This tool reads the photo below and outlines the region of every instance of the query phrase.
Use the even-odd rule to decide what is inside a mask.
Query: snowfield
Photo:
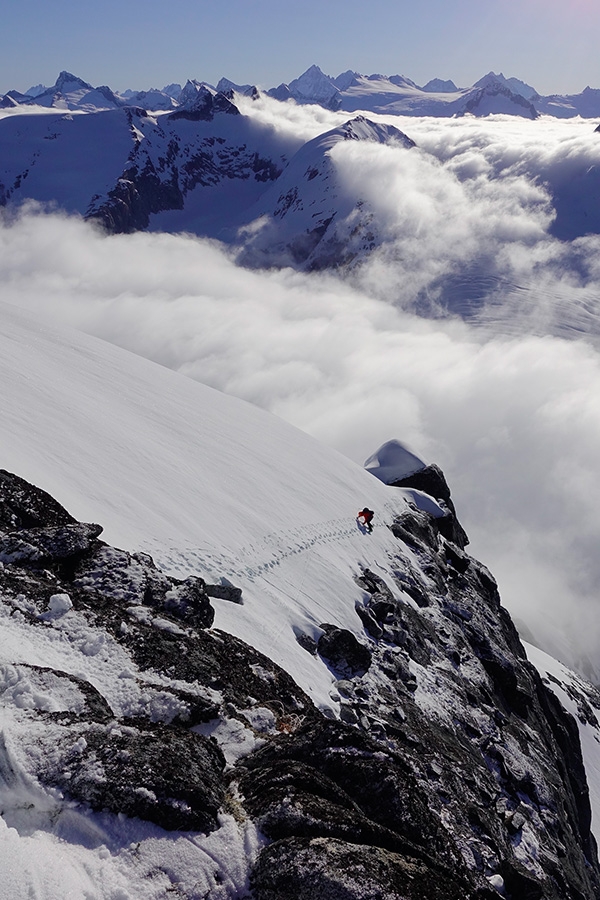
[[[180,578],[194,573],[210,581],[224,575],[243,590],[243,606],[216,600],[216,625],[248,642],[287,669],[318,705],[325,708],[334,706],[321,667],[295,641],[296,630],[313,633],[324,620],[361,634],[353,604],[364,594],[352,581],[362,566],[380,569],[398,545],[386,526],[408,501],[418,502],[418,492],[392,489],[351,461],[274,416],[105,343],[75,332],[63,331],[4,304],[0,337],[0,378],[4,386],[0,406],[3,425],[0,448],[3,467],[46,489],[79,520],[104,525],[103,539],[125,550],[149,552],[161,568]],[[373,535],[363,534],[356,521],[357,512],[366,505],[375,510]]]

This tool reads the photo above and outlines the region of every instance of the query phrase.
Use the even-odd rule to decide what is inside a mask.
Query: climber
[[[373,528],[372,524],[372,520],[375,512],[371,510],[366,507],[359,512],[357,517],[358,521],[365,525],[369,532],[372,533]]]

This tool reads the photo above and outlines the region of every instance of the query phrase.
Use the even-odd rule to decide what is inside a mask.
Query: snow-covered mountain
[[[434,78],[422,86],[422,90],[434,93],[440,93],[444,92],[453,93],[459,90],[452,80],[446,80],[438,78]]]
[[[342,110],[328,114],[324,122],[338,121],[334,128],[323,127],[318,108],[310,127],[318,136],[307,141],[302,128],[291,127],[282,110],[282,128],[273,124],[278,104],[271,100],[254,102],[255,89],[220,91],[203,82],[189,80],[179,94],[176,108],[171,97],[164,92],[169,110],[150,112],[144,107],[127,105],[89,111],[22,105],[9,98],[0,118],[0,207],[16,208],[31,200],[99,221],[110,232],[154,231],[185,232],[218,239],[232,245],[240,260],[254,266],[277,265],[316,270],[364,261],[387,240],[393,242],[395,231],[385,229],[397,213],[373,208],[374,181],[359,152],[353,164],[343,146],[385,144],[390,150],[412,146],[414,138],[375,116],[352,116],[344,123]],[[491,177],[504,179],[508,164],[530,183],[530,197],[545,185],[555,215],[547,226],[549,233],[567,240],[600,231],[600,220],[594,199],[598,168],[592,148],[578,147],[576,154],[564,154],[555,137],[556,150],[535,159],[532,166],[509,155],[487,153],[481,164]],[[514,94],[491,73],[482,86],[455,95],[421,92],[431,103],[443,102],[456,118],[475,112],[507,112],[519,106],[522,116],[535,120],[538,114],[532,102]],[[459,272],[444,272],[442,281],[418,301],[425,315],[432,307],[471,315],[474,308],[468,297],[463,303],[465,278],[463,266]],[[369,80],[348,71],[341,77],[346,99],[355,91],[356,106],[364,105],[364,90],[384,90],[391,101],[380,108],[393,109],[399,95],[412,96],[419,89],[402,78]],[[437,163],[445,167],[446,190],[455,190],[455,164],[441,141],[418,149],[420,176],[433,192],[424,202],[436,208]],[[383,177],[392,185],[403,165],[399,156]],[[413,205],[410,191],[397,199],[396,209]],[[459,181],[476,183],[468,165],[463,176],[457,168]],[[531,200],[525,193],[515,201],[526,206]],[[66,88],[76,83],[65,78],[61,83]]]
[[[473,87],[480,88],[484,88],[494,84],[500,84],[512,92],[522,97],[527,100],[539,99],[539,94],[532,86],[527,84],[519,79],[512,77],[507,79],[502,73],[497,74],[491,70],[489,73],[474,83]]]
[[[99,111],[92,115],[65,115],[58,113],[6,118],[0,121],[3,136],[0,169],[0,204],[17,204],[28,198],[60,205],[62,209],[101,220],[110,231],[130,231],[150,227],[216,235],[221,228],[237,225],[231,209],[239,214],[254,203],[269,182],[277,178],[285,162],[289,141],[282,142],[270,127],[258,127],[240,112],[224,95],[202,84],[187,82],[181,105],[171,115],[153,116],[138,106]],[[177,210],[175,218],[159,217],[159,212]]]
[[[62,900],[66,893],[92,900],[158,900],[175,891],[184,900],[252,900],[402,898],[413,900],[492,900],[497,897],[593,900],[600,889],[600,872],[590,824],[590,798],[575,721],[556,696],[581,718],[587,771],[596,801],[599,765],[592,731],[597,694],[549,659],[536,658],[546,684],[529,663],[489,572],[468,555],[443,474],[392,442],[369,460],[369,472],[264,412],[103,343],[3,306],[0,345],[2,460],[7,469],[0,472],[0,696],[2,705],[0,850],[5,888],[12,900]],[[372,535],[355,518],[365,504],[376,511]]]
[[[434,78],[421,87],[408,77],[401,75],[363,74],[349,69],[337,76],[325,75],[318,65],[311,65],[303,74],[266,92],[279,101],[293,100],[301,104],[317,104],[331,110],[423,116],[428,115],[445,117],[466,114],[482,116],[498,113],[534,118],[541,114],[565,118],[579,116],[591,118],[600,116],[600,91],[587,86],[580,94],[540,96],[536,89],[520,79],[489,72],[468,88],[457,88],[452,80]],[[62,71],[52,87],[34,86],[24,94],[10,89],[0,100],[0,109],[15,105],[86,111],[115,108],[125,105],[141,106],[151,111],[168,111],[187,101],[186,88],[175,82],[159,90],[155,88],[139,91],[128,90],[120,94],[105,86],[94,87],[75,75]],[[259,91],[253,83],[239,84],[223,77],[217,85],[217,92],[233,92],[257,96]],[[187,85],[198,85],[207,83],[191,79]]]
[[[316,103],[333,110],[338,109],[341,104],[341,92],[329,77],[325,75],[318,66],[313,65],[300,76],[287,84],[283,83],[268,92],[275,99],[284,101],[289,99],[293,99],[300,103]]]
[[[68,110],[79,110],[87,112],[109,108],[117,108],[124,103],[106,86],[94,87],[71,73],[62,70],[53,86],[35,95],[26,102],[38,106]]]
[[[311,66],[304,74],[290,83],[271,90],[269,94],[279,100],[293,99],[297,102],[317,104],[333,110],[364,111],[401,115],[429,115],[438,116],[506,114],[535,118],[538,112],[528,100],[539,97],[533,88],[516,78],[507,79],[501,74],[489,73],[468,89],[457,89],[453,82],[434,79],[422,88],[405,76],[373,74],[366,76],[350,70],[333,79],[325,75],[318,66]]]
[[[240,228],[263,218],[245,249],[249,260],[255,249],[261,254],[312,266],[310,242],[324,244],[319,229],[335,227],[353,211],[361,196],[347,197],[336,206],[336,191],[322,173],[310,186],[310,197],[283,208],[294,193],[307,194],[306,173],[332,167],[327,136],[308,144],[291,167],[286,164],[302,146],[302,140],[274,128],[268,120],[240,114],[239,105],[259,96],[257,88],[221,79],[217,88],[193,79],[158,90],[117,95],[107,87],[95,87],[67,72],[61,72],[54,86],[26,96],[12,91],[0,99],[0,206],[17,205],[30,199],[101,220],[110,231],[129,231],[145,228],[192,232],[237,243]],[[404,76],[362,75],[350,70],[332,79],[315,65],[274,95],[304,104],[317,104],[338,112],[368,110],[380,114],[452,117],[506,114],[535,119],[540,113],[564,116],[600,114],[600,92],[589,88],[575,97],[539,98],[531,85],[490,72],[470,88],[452,90],[452,83],[431,81],[423,89]],[[556,185],[557,235],[573,237],[597,229],[588,182],[595,170],[589,166]],[[367,210],[362,210],[356,231],[346,229],[341,240],[349,244],[348,260],[378,245]],[[564,223],[564,208],[570,208],[572,193],[581,212],[576,221]],[[374,131],[387,126],[371,124],[361,139],[379,141]],[[278,239],[273,238],[267,225],[278,219]],[[552,186],[556,177],[540,172],[540,178]],[[308,166],[299,172],[305,158]]]
[[[347,264],[357,257],[363,258],[379,243],[378,228],[371,210],[360,196],[342,189],[331,153],[338,144],[350,141],[365,141],[409,149],[415,146],[413,141],[397,128],[372,122],[361,116],[308,142],[292,157],[282,174],[247,213],[249,232],[239,259],[251,265],[290,265],[310,269],[318,269]]]
[[[464,94],[456,108],[456,103],[448,108],[457,110],[453,114],[462,115],[468,114],[484,116],[495,114],[519,115],[533,119],[537,118],[539,114],[534,104],[520,94],[515,92],[503,76],[498,77],[491,73],[472,89]]]

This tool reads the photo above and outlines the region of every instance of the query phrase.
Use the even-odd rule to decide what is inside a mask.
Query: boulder
[[[323,633],[317,643],[318,654],[337,672],[350,677],[364,673],[368,670],[371,663],[371,654],[368,648],[359,642],[350,631],[328,624],[322,624]]]

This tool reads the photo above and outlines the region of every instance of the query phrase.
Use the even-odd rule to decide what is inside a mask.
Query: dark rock
[[[93,545],[96,539],[103,530],[101,525],[76,523],[60,526],[50,526],[24,529],[0,537],[0,562],[24,565],[42,565],[51,562],[57,562],[85,554]]]
[[[366,568],[356,581],[366,593],[357,608],[369,634],[368,648],[345,630],[324,624],[318,646],[309,635],[296,633],[301,646],[318,653],[341,678],[335,686],[341,721],[323,716],[283,669],[241,641],[213,628],[208,592],[201,578],[176,580],[161,573],[147,554],[130,554],[104,545],[91,526],[78,526],[61,507],[37,489],[4,473],[0,478],[0,535],[35,553],[0,567],[0,591],[4,608],[35,629],[61,628],[62,616],[77,616],[102,640],[117,641],[144,696],[134,718],[116,717],[102,694],[84,679],[42,667],[15,667],[17,682],[25,669],[37,700],[23,715],[37,730],[29,775],[64,792],[68,801],[146,819],[167,828],[208,831],[218,826],[218,812],[238,790],[242,810],[271,842],[258,856],[252,880],[255,900],[322,897],[326,900],[430,900],[437,897],[488,900],[499,895],[487,882],[491,874],[503,877],[505,896],[520,900],[596,900],[600,893],[597,851],[590,829],[590,802],[576,725],[528,662],[517,633],[487,570],[442,535],[426,512],[408,511],[397,531],[410,540],[410,554],[401,543],[391,569],[394,589]],[[216,742],[187,730],[193,724],[207,722],[206,733],[234,720],[249,728],[254,710],[268,720],[259,746],[227,771]],[[590,722],[600,701],[594,694],[573,695],[580,715]],[[44,698],[56,681],[69,702],[51,712]]]
[[[330,836],[377,845],[401,845],[396,836],[368,818],[351,798],[332,780],[314,768],[292,759],[265,765],[242,779],[239,786],[247,806],[257,818],[261,830],[272,839],[295,836]]]
[[[354,635],[346,629],[341,629],[335,626],[323,623],[320,627],[324,632],[319,639],[317,645],[319,655],[329,663],[334,670],[344,675],[352,676],[363,674],[368,670],[371,663],[371,653],[368,648],[358,642]]]
[[[435,525],[442,535],[462,549],[469,543],[468,537],[458,520],[447,482],[441,469],[435,465],[429,465],[411,475],[392,483],[392,486],[405,487],[411,487],[424,492],[436,499],[444,502],[449,510],[449,516],[435,519]]]
[[[368,608],[378,622],[385,623],[392,616],[396,609],[397,603],[389,600],[384,595],[373,595],[369,603]]]
[[[229,583],[223,583],[221,584],[205,584],[205,591],[208,596],[217,599],[221,599],[238,604],[243,604],[242,595],[242,590]]]
[[[59,685],[61,690],[65,690],[64,683],[68,682],[82,695],[83,703],[81,710],[77,713],[51,712],[45,714],[62,720],[71,718],[75,720],[81,718],[101,723],[107,722],[114,719],[114,713],[102,694],[91,684],[83,678],[62,671],[44,667],[21,663],[14,667],[16,672],[25,671],[30,679],[34,678],[39,684],[43,692],[51,693]]]
[[[183,108],[177,110],[168,116],[173,121],[180,119],[186,119],[192,121],[212,121],[216,113],[222,113],[230,115],[240,115],[239,110],[224,93],[220,92],[213,94],[206,87],[201,86],[194,100]]]
[[[377,620],[373,612],[370,608],[365,607],[358,601],[355,606],[356,611],[363,624],[366,631],[371,637],[377,640],[383,636],[384,630]]]
[[[469,556],[451,543],[447,542],[444,546],[445,555],[447,562],[455,568],[458,572],[463,573],[466,571],[470,564],[470,560]]]
[[[274,710],[277,716],[300,716],[309,719],[318,715],[310,699],[296,684],[290,675],[266,657],[237,638],[215,629],[197,631],[189,640],[162,629],[157,629],[142,621],[123,634],[120,630],[120,622],[114,621],[114,634],[129,650],[138,666],[167,674],[171,678],[192,683],[197,682],[222,693],[224,704],[230,704],[237,709],[245,709],[258,702]]]
[[[394,519],[391,529],[395,537],[417,550],[424,550],[428,552],[432,549],[437,550],[439,546],[438,532],[435,526],[438,520],[434,519],[431,515],[420,510],[412,510],[401,514]]]
[[[411,858],[374,847],[332,839],[316,838],[292,838],[272,844],[261,853],[251,881],[256,900],[348,900],[466,900],[474,896],[472,885],[467,877],[461,877]]]
[[[0,470],[0,531],[9,532],[24,529],[40,527],[71,525],[76,523],[75,519],[48,493],[17,476],[4,470]]]
[[[157,570],[151,558],[101,545],[93,555],[81,560],[71,573],[73,584],[82,589],[132,605],[145,605],[198,628],[209,628],[214,620],[214,612],[202,578],[192,576],[182,581],[167,577]]]
[[[176,584],[165,594],[164,606],[165,610],[179,618],[200,628],[208,628],[212,625],[215,614],[206,591],[204,581],[197,577],[189,577],[184,581]]]
[[[430,606],[430,599],[424,587],[414,578],[407,577],[400,580],[400,585],[403,591],[411,597],[419,607],[426,608]],[[394,531],[393,526],[391,531]],[[398,537],[398,534],[394,535]]]
[[[335,816],[327,803],[335,801],[335,805],[346,809],[343,827],[346,839],[351,833],[355,842],[368,842],[397,851],[402,849],[419,858],[457,861],[459,853],[443,834],[408,766],[399,756],[390,753],[363,732],[339,722],[322,720],[304,725],[289,738],[275,741],[245,759],[241,767],[240,789],[257,815],[263,815],[271,807],[271,820],[280,832],[308,834],[335,833]],[[285,784],[290,772],[296,771],[298,762],[304,767],[303,794],[310,789],[320,802],[311,802],[311,810],[300,830],[293,824],[300,818],[294,808],[280,802],[275,813],[272,808],[277,801],[276,784]],[[275,765],[278,773],[277,781],[262,778],[261,772]],[[306,770],[312,770],[315,777],[310,781]],[[260,786],[273,784],[266,793]],[[299,804],[307,808],[305,796]]]
[[[313,656],[317,656],[317,643],[312,636],[302,632],[298,632],[296,635],[296,639],[299,645]]]
[[[176,172],[172,171],[169,177],[163,178],[156,170],[152,162],[148,158],[141,171],[136,165],[124,171],[114,187],[108,193],[107,198],[101,206],[88,214],[87,218],[97,221],[110,233],[130,233],[148,228],[151,215],[166,210],[183,209],[183,195],[179,186]]]
[[[392,591],[382,578],[367,568],[362,568],[360,576],[355,576],[355,582],[372,595],[379,595],[392,602],[394,599]]]
[[[134,726],[114,723],[106,726],[93,726],[79,733],[71,730],[59,749],[57,766],[55,749],[49,757],[50,763],[42,761],[37,775],[43,782],[58,786],[74,798],[89,804],[95,810],[105,809],[154,822],[167,830],[190,829],[209,832],[218,827],[217,814],[224,800],[224,758],[216,743],[212,740],[185,730],[145,723]]]

